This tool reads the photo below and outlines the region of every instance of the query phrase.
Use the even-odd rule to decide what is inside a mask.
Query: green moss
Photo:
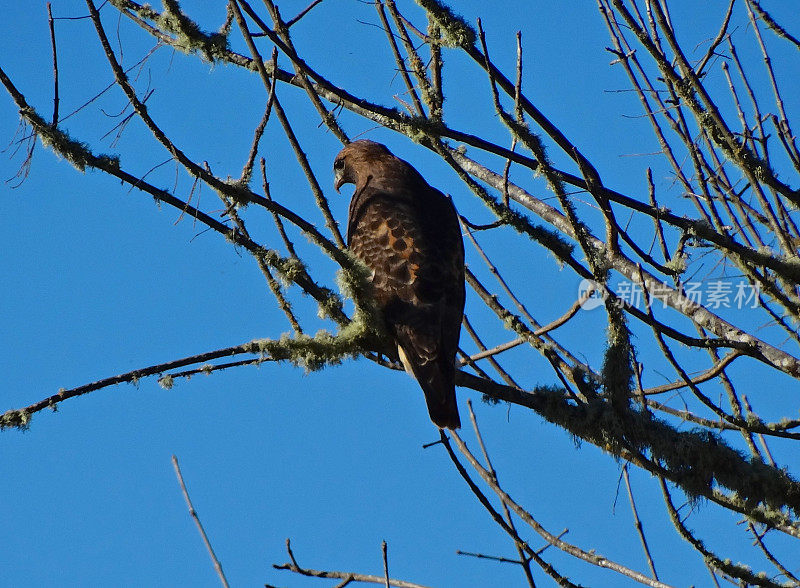
[[[416,0],[419,5],[424,8],[432,19],[439,27],[443,33],[441,41],[444,45],[452,47],[462,47],[466,48],[474,46],[477,35],[475,31],[467,22],[464,18],[456,14],[447,6],[438,0]]]
[[[249,178],[246,178],[243,182],[238,179],[225,181],[225,185],[229,187],[223,193],[219,190],[214,190],[221,196],[223,200],[230,199],[239,207],[243,208],[251,203],[251,192],[248,186]]]
[[[20,115],[30,124],[44,146],[49,148],[72,164],[79,171],[84,172],[86,167],[93,167],[103,169],[119,169],[119,157],[102,154],[98,156],[94,155],[87,144],[73,139],[64,131],[59,128],[44,121],[32,107],[20,109]]]
[[[201,30],[199,26],[182,11],[177,0],[162,0],[164,10],[160,13],[147,4],[138,6],[126,0],[111,0],[112,4],[120,10],[126,10],[137,14],[140,18],[151,21],[160,29],[173,35],[175,39],[174,47],[188,54],[199,53],[210,63],[225,58],[229,50],[226,31],[215,33],[209,33]]]
[[[786,514],[800,515],[800,484],[785,471],[751,458],[730,446],[717,434],[701,429],[681,431],[647,411],[631,408],[622,412],[600,399],[576,406],[563,389],[554,387],[538,387],[525,397],[524,403],[549,421],[561,426],[578,439],[588,441],[618,457],[645,459],[652,464],[648,469],[662,468],[667,478],[678,485],[693,500],[710,497],[753,514],[753,521],[771,521],[775,524],[791,524]],[[721,492],[721,488],[728,489],[727,495]]]
[[[370,270],[348,252],[344,252],[342,259],[348,267],[342,268],[337,274],[337,280],[343,293],[354,300],[356,308],[352,320],[343,325],[337,334],[322,329],[314,335],[300,334],[292,336],[285,334],[278,339],[261,339],[253,341],[247,346],[247,351],[279,361],[287,361],[308,371],[316,371],[326,366],[339,364],[343,359],[356,356],[374,348],[377,341],[383,337],[382,319],[369,290]],[[281,258],[274,252],[264,251],[272,265],[281,269],[287,277],[292,277],[292,272],[304,267],[298,260]],[[332,291],[326,290],[328,294],[320,304],[320,313],[329,314],[335,309],[342,310],[342,298]]]
[[[252,342],[250,351],[267,356],[276,361],[287,361],[296,366],[302,367],[308,371],[317,371],[326,366],[339,364],[343,359],[355,356],[369,349],[364,336],[368,331],[363,324],[353,321],[335,335],[325,330],[320,330],[313,336],[302,334],[291,336],[285,334],[278,339],[263,339]]]
[[[307,268],[303,262],[294,257],[283,257],[277,251],[265,248],[261,248],[258,253],[263,262],[276,270],[279,278],[285,287],[295,283],[302,284],[310,280]],[[344,305],[341,296],[332,290],[321,286],[314,285],[317,291],[315,295],[318,303],[318,313],[320,317],[332,317],[341,316]],[[349,254],[345,252],[339,252],[338,257],[347,263]],[[344,289],[347,294],[352,291]]]
[[[677,251],[668,262],[664,264],[664,267],[671,271],[676,275],[679,275],[685,272],[687,267],[687,261],[688,257],[684,254]]]
[[[627,326],[624,314],[618,306],[609,303],[606,307],[608,315],[608,323],[607,346],[604,356],[603,366],[601,371],[604,391],[606,395],[618,409],[627,407],[633,380],[633,351],[630,340],[631,336]]]
[[[0,418],[0,430],[8,428],[16,428],[22,430],[28,430],[32,415],[27,410],[23,409],[18,410],[10,410],[5,412]]]
[[[367,325],[374,335],[380,336],[382,332],[381,314],[374,300],[371,285],[372,270],[350,252],[344,250],[342,259],[344,266],[338,271],[336,276],[337,284],[343,295],[355,301],[356,307],[353,322]]]

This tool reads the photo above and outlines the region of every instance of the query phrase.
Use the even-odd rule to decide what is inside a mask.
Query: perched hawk
[[[454,383],[456,355],[465,299],[464,276],[464,250],[457,213],[450,199],[427,183],[409,163],[396,157],[383,145],[367,140],[360,140],[347,145],[334,160],[335,190],[348,183],[355,184],[355,191],[350,202],[347,232],[348,247],[372,270],[373,292],[406,371],[418,381],[424,393],[431,420],[439,427],[454,429],[460,426]]]

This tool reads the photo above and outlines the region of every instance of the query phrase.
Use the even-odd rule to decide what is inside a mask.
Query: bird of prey
[[[393,155],[384,145],[368,140],[360,140],[348,144],[336,157],[334,162],[335,190],[348,183],[356,184],[349,208],[347,239],[349,249],[372,270],[371,282],[374,296],[406,371],[416,379],[423,390],[431,420],[440,428],[457,429],[460,424],[455,392],[455,363],[465,298],[464,275],[464,249],[457,212],[449,198],[428,184],[418,171],[407,162]]]

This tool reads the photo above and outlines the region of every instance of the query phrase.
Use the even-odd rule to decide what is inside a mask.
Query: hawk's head
[[[358,189],[367,183],[369,176],[379,173],[389,166],[394,165],[399,161],[384,145],[368,140],[357,140],[344,147],[336,157],[333,166],[334,170],[335,188],[338,192],[342,185],[350,183],[355,184]]]

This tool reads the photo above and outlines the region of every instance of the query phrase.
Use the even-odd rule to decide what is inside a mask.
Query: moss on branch
[[[426,10],[432,19],[444,33],[441,40],[442,44],[452,47],[470,47],[474,46],[477,35],[475,31],[467,22],[464,18],[456,14],[446,5],[438,0],[416,0],[419,5]]]
[[[71,138],[68,133],[57,127],[48,123],[31,107],[20,108],[20,114],[26,122],[30,125],[45,147],[49,148],[72,164],[79,171],[84,172],[87,166],[104,169],[108,168],[119,169],[120,165],[119,157],[105,154],[94,155],[87,144]]]
[[[227,60],[229,49],[227,36],[224,32],[210,33],[204,31],[182,11],[177,0],[162,0],[164,8],[163,12],[156,11],[148,4],[140,5],[129,0],[110,0],[111,4],[121,11],[130,11],[145,20],[153,22],[158,28],[175,36],[172,46],[188,54],[199,53],[208,61],[213,63],[219,60]]]
[[[24,409],[13,409],[5,412],[4,414],[0,415],[0,430],[8,428],[15,428],[23,430],[27,430],[32,416],[28,410]]]

